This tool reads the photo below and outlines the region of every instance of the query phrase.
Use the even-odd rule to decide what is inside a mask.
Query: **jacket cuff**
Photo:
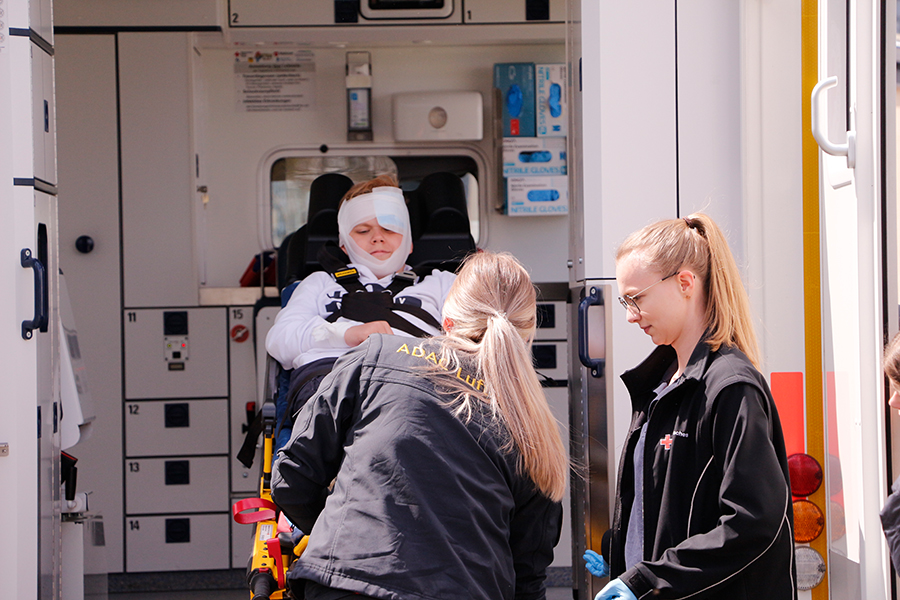
[[[319,325],[312,330],[311,335],[313,340],[317,343],[322,343],[334,348],[347,348],[348,346],[343,336],[349,328],[356,324],[352,322],[346,321],[344,322],[329,323],[327,322]]]
[[[650,583],[638,569],[638,567],[633,567],[619,576],[620,580],[627,585],[630,590],[634,593],[635,597],[639,600],[654,590],[654,588]]]

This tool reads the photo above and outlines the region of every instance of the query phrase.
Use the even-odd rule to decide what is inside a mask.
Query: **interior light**
[[[794,523],[794,540],[798,543],[807,543],[813,541],[821,534],[825,527],[825,517],[821,509],[809,500],[801,499],[793,501]]]
[[[824,478],[822,469],[819,463],[812,457],[807,454],[797,453],[788,457],[788,463],[791,488],[792,494],[796,497],[805,497],[810,495],[819,489]]]

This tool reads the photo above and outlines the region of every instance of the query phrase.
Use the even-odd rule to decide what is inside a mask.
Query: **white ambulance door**
[[[60,558],[58,350],[56,298],[56,182],[52,28],[49,24],[50,2],[13,1],[4,3],[4,15],[0,22],[0,146],[0,221],[5,229],[0,239],[0,256],[4,285],[0,286],[0,380],[5,385],[0,400],[0,487],[3,491],[4,509],[0,518],[0,539],[7,541],[0,550],[0,576],[6,584],[6,596],[22,598],[60,598]]]
[[[818,190],[811,190],[814,179],[804,178],[805,229],[808,237],[818,232],[821,273],[806,271],[807,300],[815,293],[815,276],[821,277],[821,368],[810,368],[811,346],[807,344],[807,377],[820,373],[824,404],[823,444],[828,512],[828,546],[827,555],[829,598],[888,598],[890,569],[878,514],[887,491],[885,453],[885,415],[880,362],[887,319],[883,296],[884,215],[889,178],[885,149],[894,142],[887,127],[894,119],[884,107],[893,105],[894,56],[891,51],[886,69],[884,49],[889,41],[893,51],[894,7],[871,0],[824,0],[818,4],[818,33],[817,66],[808,54],[803,63],[806,82],[813,73],[819,82],[811,93],[811,125],[822,152],[809,142],[804,145],[804,173],[818,168]],[[807,311],[807,337],[815,325],[815,313]],[[806,34],[816,33],[812,22],[806,22]],[[812,597],[823,597],[824,592],[814,588]],[[816,247],[807,245],[804,252],[814,252]],[[807,429],[808,442],[816,435]],[[896,294],[890,303],[896,308]]]

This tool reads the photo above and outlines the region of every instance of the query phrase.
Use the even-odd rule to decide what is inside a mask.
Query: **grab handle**
[[[831,142],[827,136],[826,126],[823,120],[824,110],[820,110],[820,103],[824,102],[824,92],[837,85],[838,79],[835,75],[817,83],[811,94],[811,123],[812,135],[820,147],[825,153],[835,156],[847,156],[847,168],[854,168],[856,156],[856,131],[847,131],[847,142],[843,144]]]
[[[34,316],[32,320],[23,320],[22,325],[22,337],[27,340],[32,338],[34,329],[43,329],[47,327],[49,307],[47,305],[47,272],[41,261],[32,255],[31,250],[26,248],[21,250],[20,256],[21,266],[25,268],[31,268],[34,272]]]
[[[590,306],[604,306],[603,296],[598,287],[592,286],[588,294],[580,301],[578,311],[578,353],[580,361],[585,367],[589,368],[593,377],[599,378],[604,376],[605,368],[605,358],[590,358],[589,351],[588,313]]]

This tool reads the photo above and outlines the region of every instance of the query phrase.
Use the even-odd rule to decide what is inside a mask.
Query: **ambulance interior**
[[[383,172],[395,172],[410,194],[427,174],[449,171],[463,181],[471,235],[478,247],[512,252],[525,264],[541,291],[544,323],[534,352],[565,441],[568,437],[568,357],[569,219],[565,205],[555,213],[514,216],[504,210],[506,183],[502,169],[502,112],[494,86],[494,64],[565,65],[565,2],[483,1],[455,2],[372,2],[375,17],[366,17],[366,2],[229,2],[172,3],[56,2],[54,8],[59,207],[59,264],[66,278],[93,415],[90,435],[66,451],[78,458],[78,491],[90,494],[84,533],[85,589],[143,592],[188,589],[242,588],[252,530],[231,520],[231,504],[258,493],[259,472],[236,461],[249,413],[261,406],[265,357],[263,339],[278,309],[278,287],[272,267],[260,277],[252,265],[266,263],[288,235],[306,223],[309,185],[320,173],[339,172],[358,182]],[[572,588],[571,530],[567,498],[565,524],[547,582],[550,587]],[[566,137],[547,138],[565,153]],[[371,94],[370,103],[358,100],[359,89]],[[359,7],[359,15],[345,16],[347,6]]]

